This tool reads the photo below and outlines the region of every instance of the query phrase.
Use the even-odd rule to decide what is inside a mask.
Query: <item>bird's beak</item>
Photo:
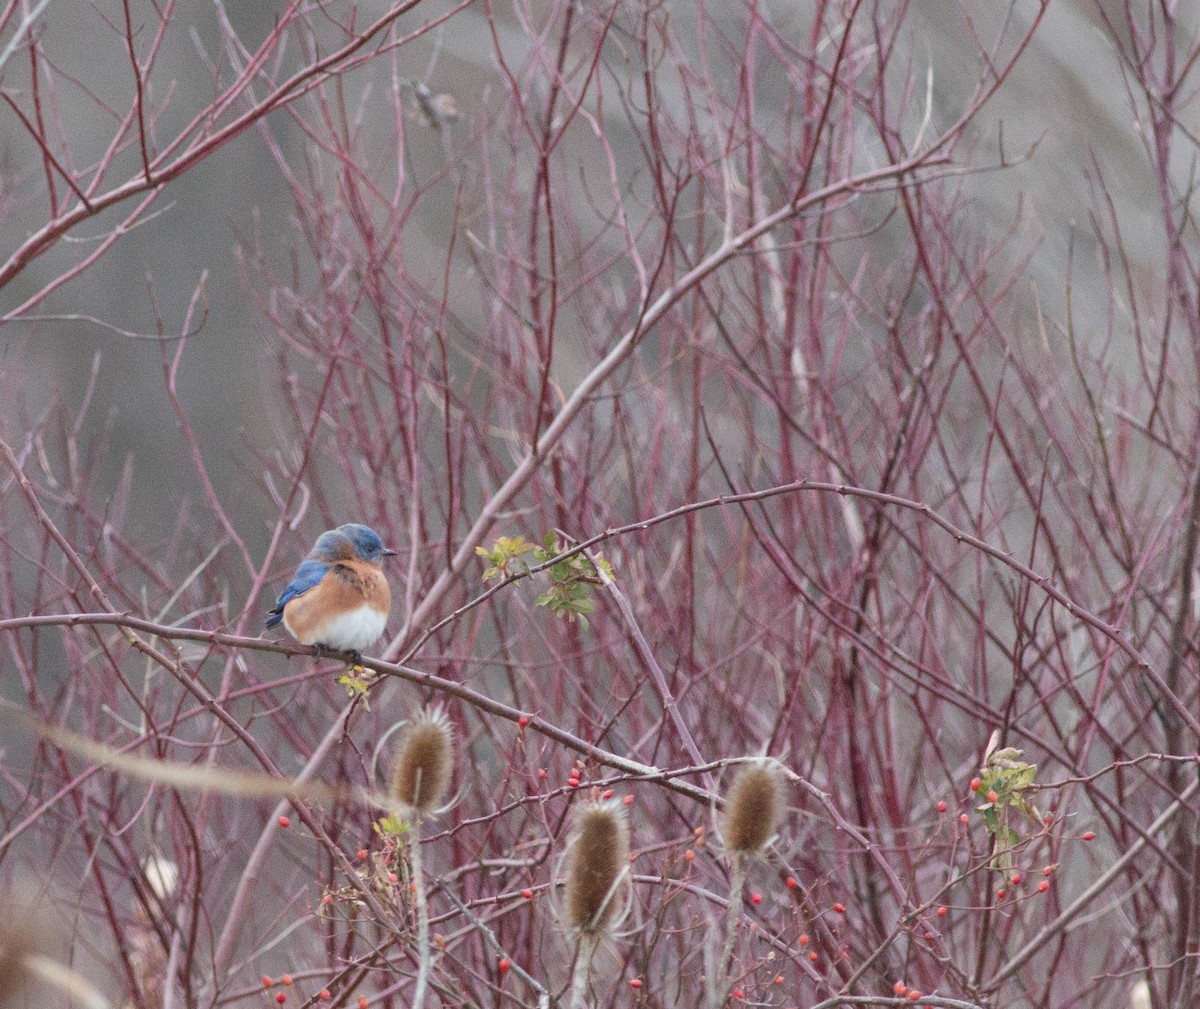
[[[388,548],[384,548],[383,552],[383,556],[394,556],[398,555],[398,551]]]

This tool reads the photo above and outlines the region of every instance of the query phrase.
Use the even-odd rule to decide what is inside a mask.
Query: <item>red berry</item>
[[[793,877],[789,876],[786,880],[786,885],[788,889],[796,889],[798,886],[798,881]]]
[[[755,905],[761,905],[763,899],[761,894],[757,892],[753,892],[751,896],[751,902]]]
[[[1005,899],[1007,894],[1005,888],[1001,888],[997,890],[997,898],[1001,900]]]
[[[893,987],[895,994],[902,997],[906,994],[908,990],[906,984],[901,981],[897,981]]]
[[[398,883],[398,875],[395,873],[388,873],[388,879],[390,883],[394,884]]]
[[[521,895],[523,898],[530,899],[533,897],[533,892],[531,888],[526,888],[521,890]]]
[[[278,824],[281,828],[285,828],[289,827],[290,823],[290,819],[285,815],[283,815],[278,818]]]
[[[634,801],[634,795],[626,795],[623,799],[623,804],[627,805],[631,805]]]
[[[634,978],[629,980],[629,986],[636,990],[641,989],[643,985],[643,981],[639,978]]]
[[[1012,876],[1011,881],[1012,885],[1019,885],[1022,881],[1023,877],[1021,873],[1016,873]]]
[[[948,807],[947,803],[943,800],[939,800],[936,807],[939,813],[944,813],[947,811]]]
[[[613,794],[613,789],[606,789],[602,794],[601,798],[606,800],[612,798]]]
[[[945,917],[948,913],[948,908],[945,906],[938,906],[936,913],[938,917]]]
[[[1039,883],[1038,887],[1038,891],[1044,893],[1049,889],[1049,882],[1046,880],[1044,880]]]
[[[293,980],[292,975],[286,974],[281,977],[282,984],[286,986],[290,986],[293,984]]]
[[[913,1001],[917,1001],[923,997],[921,992],[913,990],[908,993],[908,998]]]
[[[273,980],[270,976],[264,975],[262,977],[262,984],[264,988],[271,988],[274,984]]]
[[[964,812],[965,813],[960,814],[959,821],[964,825],[969,822],[969,818],[968,814]]]
[[[322,989],[317,996],[321,1000],[330,1000],[332,997],[331,992],[327,989]]]
[[[498,969],[501,974],[506,974],[509,970],[511,966],[511,961],[506,957],[501,957],[498,962]]]
[[[783,975],[777,975],[774,979],[774,984],[779,985],[783,985],[785,980]]]
[[[521,715],[518,719],[518,723],[519,727],[523,729],[528,726],[529,720],[527,716]]]
[[[846,909],[844,905],[840,903],[836,903],[832,906],[834,911],[839,914],[844,914]]]
[[[539,768],[537,772],[537,776],[539,780],[544,780],[547,778],[548,774],[547,770],[544,768]]]
[[[359,1009],[367,1009],[369,1004],[368,1000],[364,997],[360,997],[357,1002]]]
[[[1087,831],[1082,834],[1082,840],[1087,841],[1092,841],[1096,837],[1095,833],[1091,831]]]
[[[969,787],[972,792],[978,792],[982,786],[981,778],[975,777],[971,779]]]
[[[334,903],[334,898],[332,894],[327,893],[322,896],[322,903],[328,905]]]
[[[579,780],[573,777],[568,779],[567,786],[571,788],[578,788],[580,784]]]
[[[1054,866],[1045,866],[1042,871],[1043,876],[1049,877],[1054,872]]]
[[[683,858],[686,862],[690,862],[694,861],[695,853],[693,849],[688,849],[683,853]]]
[[[276,995],[275,999],[277,1003],[281,1005],[285,1003],[287,999],[286,993],[281,992]]]
[[[368,852],[366,848],[358,850],[357,855],[358,860],[363,861],[368,857]]]
[[[810,942],[810,938],[807,933],[803,933],[799,936],[798,941],[800,946],[805,946]]]
[[[744,999],[744,994],[741,988],[734,988],[731,993],[734,998],[740,1000]]]
[[[987,798],[989,802],[994,803],[998,801],[998,794],[993,790],[989,790],[987,793]]]
[[[809,954],[810,961],[816,962],[818,959],[818,955],[816,951],[811,951]]]

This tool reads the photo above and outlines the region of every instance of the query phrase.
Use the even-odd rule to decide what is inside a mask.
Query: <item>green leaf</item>
[[[361,666],[354,666],[338,678],[337,682],[345,688],[348,697],[352,699],[361,699],[366,710],[370,712],[369,701],[369,690],[376,677],[374,673],[365,669]]]
[[[976,807],[983,816],[985,824],[994,839],[992,867],[1008,872],[1011,867],[1010,851],[1021,843],[1021,834],[1009,824],[1011,811],[1022,813],[1041,826],[1041,820],[1035,807],[1024,799],[1024,793],[1036,785],[1037,766],[1019,759],[1023,751],[1013,747],[995,748],[1000,734],[997,729],[989,741],[980,775],[981,785],[976,794],[986,796],[991,792],[995,792],[996,800]]]
[[[401,836],[409,830],[409,822],[402,818],[393,814],[382,818],[373,824],[373,830],[382,837],[389,838]]]
[[[496,578],[502,578],[527,571],[526,565],[520,559],[526,554],[536,551],[536,547],[525,541],[523,536],[512,537],[502,536],[496,539],[490,548],[480,546],[475,549],[476,555],[485,558],[489,563],[482,576],[485,582]]]

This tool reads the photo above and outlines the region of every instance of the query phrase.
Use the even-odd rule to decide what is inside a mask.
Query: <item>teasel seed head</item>
[[[622,906],[620,883],[628,866],[630,835],[625,807],[620,802],[599,800],[581,805],[575,815],[568,858],[565,895],[565,920],[570,927],[586,934],[597,935],[608,931],[618,917]]]
[[[45,893],[31,882],[23,880],[12,888],[4,888],[0,895],[7,912],[0,928],[0,1009],[37,1009],[54,1004],[60,1004],[61,993],[47,983],[43,969],[38,969],[36,961],[53,964],[52,958],[61,951],[60,935],[53,925]]]
[[[404,729],[396,753],[390,788],[390,797],[407,810],[422,816],[429,815],[437,809],[448,791],[453,770],[454,754],[452,730],[448,719],[440,707],[424,709]]]
[[[768,759],[742,765],[735,776],[726,794],[726,802],[722,833],[725,847],[730,851],[745,855],[753,855],[761,851],[776,831],[784,805],[781,773],[777,763]]]
[[[179,876],[178,866],[172,861],[156,854],[145,859],[143,863],[143,871],[146,881],[154,895],[160,900],[166,900],[174,894],[178,886]]]
[[[13,1007],[25,1003],[30,997],[33,980],[26,966],[27,957],[39,951],[37,938],[13,927],[11,923],[0,928],[0,1007]]]

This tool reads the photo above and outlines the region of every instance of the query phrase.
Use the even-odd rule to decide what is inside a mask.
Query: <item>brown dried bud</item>
[[[452,730],[448,719],[440,708],[431,708],[424,711],[406,726],[397,750],[390,788],[391,797],[404,807],[421,815],[428,815],[438,807],[448,790],[453,770],[454,756]]]
[[[619,885],[628,866],[629,846],[629,828],[624,806],[619,802],[613,800],[588,803],[580,807],[575,816],[566,882],[565,915],[568,926],[592,935],[607,930],[617,916],[621,903]]]
[[[736,775],[727,793],[722,833],[726,849],[750,856],[760,851],[775,833],[783,807],[782,784],[778,766],[773,760],[744,764]]]

